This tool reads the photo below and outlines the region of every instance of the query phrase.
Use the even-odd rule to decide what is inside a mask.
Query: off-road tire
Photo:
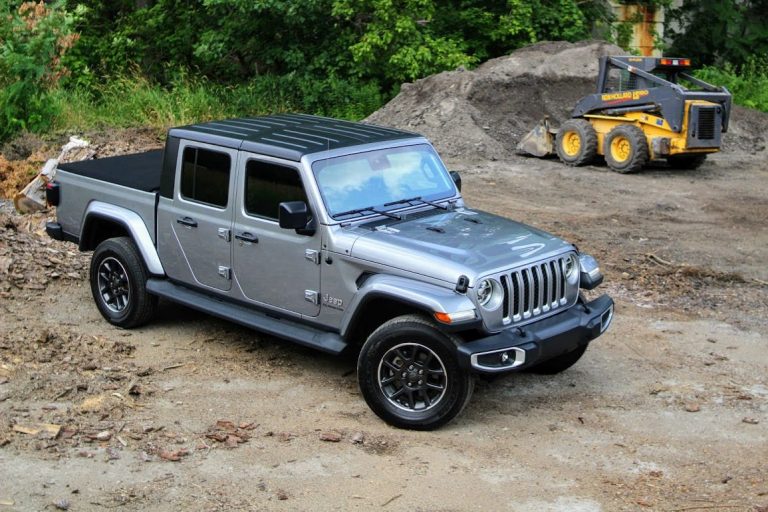
[[[567,165],[572,166],[579,166],[586,165],[592,162],[597,154],[598,144],[596,132],[590,122],[584,119],[570,119],[563,123],[557,133],[555,141],[555,146],[557,154],[561,161]]]
[[[112,324],[126,329],[140,326],[150,321],[156,312],[158,299],[145,291],[148,273],[133,241],[127,237],[109,238],[99,244],[93,254],[90,267],[90,281],[92,294],[97,307],[104,318]]]
[[[587,345],[583,345],[572,351],[553,358],[532,367],[528,371],[532,373],[547,375],[552,375],[560,373],[568,369],[576,363],[583,355],[587,349]]]
[[[461,341],[456,337],[442,331],[436,324],[425,317],[417,315],[404,315],[385,322],[370,335],[364,344],[358,357],[357,370],[360,389],[367,403],[374,413],[386,422],[396,427],[417,430],[433,430],[449,422],[463,411],[470,399],[474,388],[474,376],[459,365],[456,347]],[[442,386],[442,391],[427,386]],[[422,392],[428,396],[425,400]]]
[[[619,125],[612,129],[605,138],[604,143],[604,154],[607,165],[614,171],[625,174],[637,172],[645,165],[649,158],[649,152],[648,143],[644,133],[639,127],[632,125]]]
[[[686,154],[684,155],[675,155],[667,157],[667,162],[671,168],[683,170],[694,170],[700,167],[707,159],[707,154]]]

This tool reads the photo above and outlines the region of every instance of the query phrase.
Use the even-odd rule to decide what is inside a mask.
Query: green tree
[[[381,79],[388,87],[439,71],[473,63],[477,60],[466,54],[463,42],[457,38],[436,33],[429,26],[437,9],[434,0],[335,0],[332,13],[350,23],[356,41],[349,46],[356,74],[362,77]]]
[[[714,65],[721,66],[727,63],[734,64],[738,70],[755,55],[768,56],[768,0],[685,0],[679,8],[668,11],[666,33],[671,42],[669,53],[690,57],[699,65]]]
[[[55,102],[51,101],[51,94],[67,71],[62,62],[62,57],[77,42],[77,35],[70,31],[75,18],[63,9],[63,2],[59,0],[47,5],[43,2],[15,2],[8,0],[0,0],[0,109],[0,139],[4,139],[21,130],[41,131],[49,127],[57,111]]]
[[[438,32],[463,41],[468,54],[479,61],[503,55],[523,46],[543,40],[562,40],[573,41],[589,38],[594,23],[604,23],[609,18],[610,8],[600,0],[577,1],[573,0],[442,0],[436,11],[434,29]]]

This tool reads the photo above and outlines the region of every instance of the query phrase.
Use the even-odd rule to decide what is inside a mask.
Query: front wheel
[[[443,332],[432,322],[423,317],[415,315],[406,315],[387,321],[372,333],[363,346],[358,359],[357,370],[360,389],[368,405],[381,419],[396,427],[418,430],[433,430],[445,424],[461,413],[469,401],[474,387],[473,375],[459,366],[456,347],[460,341],[454,336]]]
[[[105,319],[114,325],[125,328],[137,327],[148,322],[155,313],[157,305],[157,297],[147,293],[146,286],[148,275],[135,244],[127,236],[108,239],[99,244],[93,254],[90,269],[90,282],[93,297],[100,312]]]
[[[555,149],[557,154],[561,161],[567,165],[574,166],[580,166],[589,164],[593,161],[597,153],[598,145],[597,136],[594,128],[589,121],[582,119],[570,119],[563,123],[557,133],[555,141]]]

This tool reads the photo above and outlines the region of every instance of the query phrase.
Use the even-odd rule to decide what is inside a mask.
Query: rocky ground
[[[674,171],[658,165],[636,175],[619,175],[600,165],[572,169],[556,161],[515,157],[502,136],[497,153],[449,150],[459,141],[438,134],[450,117],[434,121],[433,140],[449,152],[448,167],[462,172],[468,204],[526,222],[570,239],[599,258],[607,276],[602,289],[617,300],[615,323],[574,368],[558,376],[512,375],[478,383],[472,402],[460,418],[437,432],[410,432],[390,428],[369,411],[357,389],[353,357],[332,358],[171,304],[162,304],[158,320],[143,328],[127,332],[107,325],[94,307],[87,282],[88,255],[43,236],[44,214],[20,217],[4,202],[0,218],[0,510],[353,510],[655,511],[768,511],[768,241],[768,170],[757,132],[751,147],[741,138],[696,171]],[[123,152],[160,144],[155,134],[104,133],[103,154],[111,150],[107,138],[121,141]],[[26,155],[4,154],[17,168],[36,154],[47,157],[40,144]],[[763,115],[745,110],[739,115],[753,124],[768,126]],[[400,126],[400,119],[381,117],[378,122]]]

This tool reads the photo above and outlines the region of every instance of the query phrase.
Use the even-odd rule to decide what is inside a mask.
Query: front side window
[[[308,201],[298,172],[295,168],[256,160],[249,160],[246,165],[245,192],[245,209],[247,213],[272,220],[278,220],[279,203],[283,202],[296,201]]]
[[[181,194],[184,198],[209,205],[223,208],[227,206],[229,194],[229,182],[231,161],[229,154],[200,148],[188,147],[184,149],[181,176]]]
[[[409,205],[404,200],[416,198],[427,200],[437,200],[451,197],[457,192],[452,180],[431,146],[418,145],[372,151],[317,161],[313,164],[313,170],[328,212],[334,218],[342,218],[358,209],[373,208],[384,210],[399,208]]]

